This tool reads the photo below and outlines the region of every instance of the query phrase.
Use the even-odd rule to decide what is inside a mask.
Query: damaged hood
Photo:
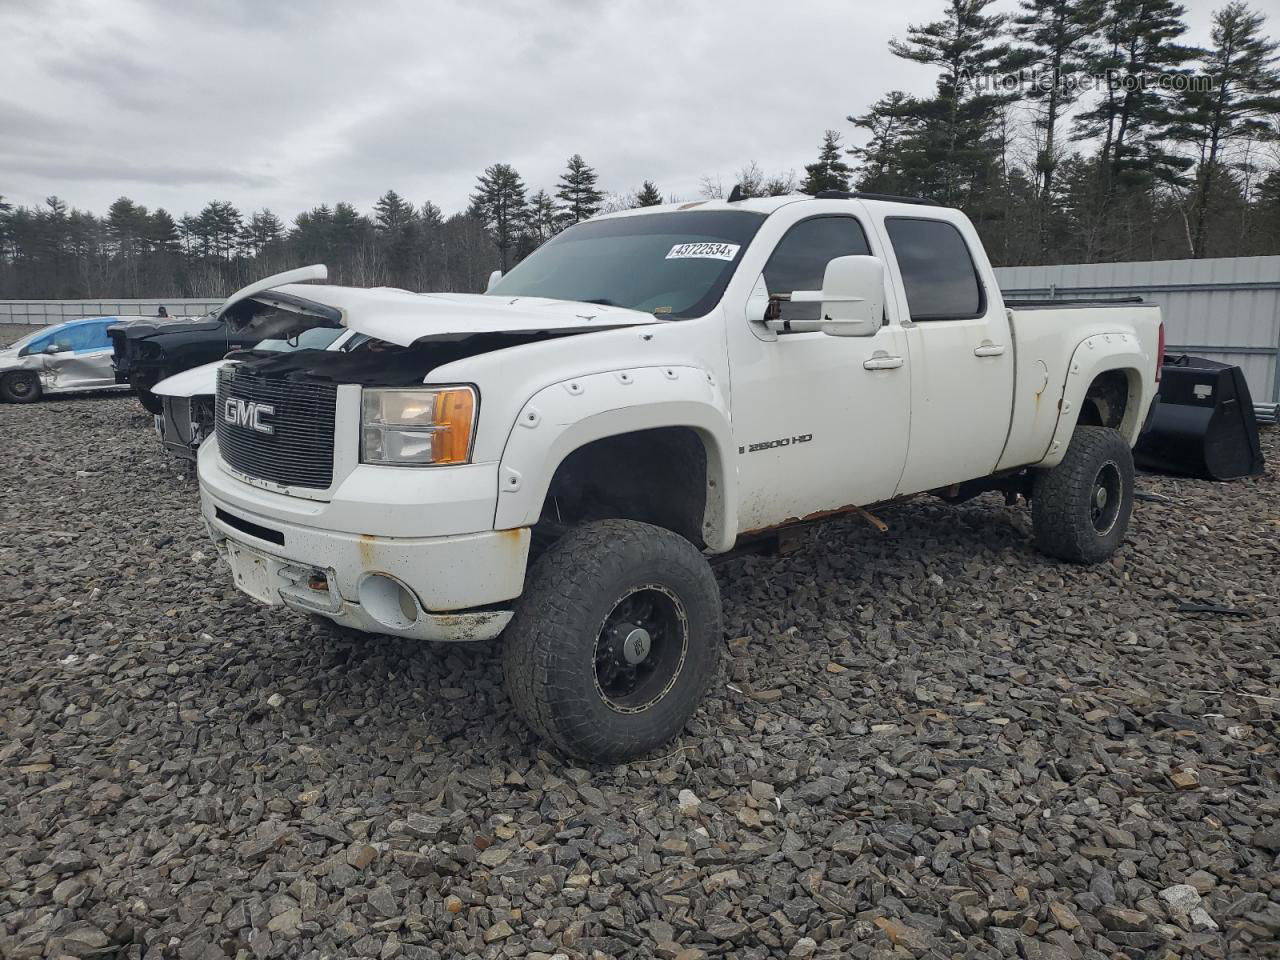
[[[338,312],[340,324],[351,330],[405,348],[424,338],[459,338],[486,333],[515,334],[570,333],[667,322],[645,312],[616,307],[541,298],[436,293],[420,294],[393,288],[361,288],[326,285],[290,283],[251,293],[244,297],[271,304],[278,296],[282,308],[295,310],[304,303]],[[232,306],[233,297],[222,309]]]
[[[175,331],[218,330],[220,325],[212,319],[212,313],[200,316],[189,317],[145,318],[138,320],[124,320],[108,328],[108,333],[118,333],[130,340],[142,340],[158,334],[170,333]]]

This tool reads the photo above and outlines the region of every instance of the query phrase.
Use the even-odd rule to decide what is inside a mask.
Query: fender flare
[[[553,477],[564,459],[576,449],[601,438],[655,428],[688,427],[703,441],[707,460],[707,486],[702,538],[710,549],[719,553],[732,548],[737,532],[736,464],[728,408],[712,374],[700,368],[680,364],[618,370],[559,381],[539,390],[522,406],[505,444],[499,467],[495,530],[532,526],[538,520]]]
[[[1146,352],[1136,335],[1123,333],[1111,333],[1091,336],[1081,341],[1073,352],[1059,405],[1059,417],[1045,457],[1038,466],[1055,467],[1064,457],[1079,418],[1088,389],[1098,375],[1118,370],[1127,374],[1129,382],[1129,397],[1119,430],[1131,448],[1136,443],[1148,409],[1155,395],[1154,378],[1143,375],[1143,371],[1154,371],[1156,359]]]

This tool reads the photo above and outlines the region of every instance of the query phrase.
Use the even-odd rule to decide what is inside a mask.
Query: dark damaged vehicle
[[[236,309],[224,309],[196,318],[146,320],[112,327],[109,331],[113,350],[112,361],[115,383],[129,385],[145,408],[153,414],[162,414],[162,399],[154,393],[154,387],[161,381],[178,373],[224,358],[229,352],[250,348],[267,339],[287,339],[311,324],[307,322],[299,324],[297,313],[281,314],[278,310],[262,308],[241,300]],[[228,303],[245,294],[240,290]]]

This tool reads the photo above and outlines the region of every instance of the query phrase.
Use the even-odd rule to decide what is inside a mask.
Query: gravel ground
[[[852,518],[809,529],[790,556],[742,558],[719,567],[727,623],[724,678],[685,733],[665,754],[618,767],[582,769],[539,747],[510,713],[493,650],[337,637],[288,612],[256,606],[233,590],[199,525],[194,484],[163,459],[149,422],[130,398],[76,398],[0,408],[0,639],[0,957],[304,957],[785,957],[1018,956],[1040,958],[1280,955],[1280,682],[1280,486],[1275,475],[1229,485],[1141,476],[1138,487],[1163,499],[1140,502],[1129,544],[1109,563],[1089,570],[1048,562],[1029,548],[1026,511],[989,496],[955,509],[927,499],[882,510],[888,534]],[[1226,604],[1240,615],[1178,612],[1179,603]],[[1271,463],[1280,461],[1280,437],[1264,436]]]

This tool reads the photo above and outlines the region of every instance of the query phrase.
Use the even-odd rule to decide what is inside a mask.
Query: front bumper
[[[343,506],[298,499],[256,489],[224,473],[217,458],[216,439],[208,438],[198,456],[202,512],[213,540],[231,567],[238,587],[261,602],[285,605],[361,631],[440,641],[485,640],[497,636],[511,618],[511,610],[500,608],[522,592],[530,539],[528,528],[431,536],[391,536],[331,529],[325,522],[352,516]],[[395,514],[425,510],[448,510],[449,503],[399,505],[388,490],[380,528],[405,529],[416,524],[395,522]]]

